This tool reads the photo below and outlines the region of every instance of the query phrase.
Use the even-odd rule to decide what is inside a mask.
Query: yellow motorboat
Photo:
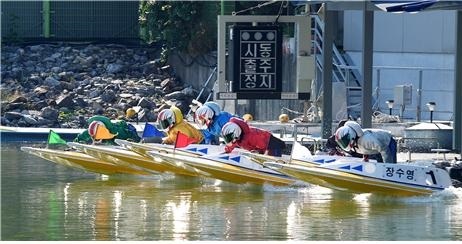
[[[155,160],[150,157],[146,157],[135,152],[119,146],[103,145],[93,145],[70,142],[69,141],[68,146],[76,148],[89,155],[99,159],[113,163],[119,165],[136,169],[155,174],[169,172],[182,175],[191,176],[198,176],[200,175],[195,169],[190,171],[175,167],[169,164],[167,164]]]
[[[163,162],[163,160],[154,159],[150,155],[145,153],[141,154],[136,150],[130,150],[135,147],[110,146],[100,145],[90,145],[75,143],[68,143],[69,146],[75,147],[84,152],[97,158],[107,160],[116,164],[141,169],[143,169],[152,173],[172,173],[187,176],[198,176],[203,175],[196,169],[191,167],[187,168],[181,167],[176,167],[170,164]],[[139,144],[144,145],[141,143],[132,142],[135,144]]]
[[[154,161],[168,165],[168,167],[174,167],[176,171],[181,171],[188,172],[195,175],[209,176],[209,174],[189,165],[179,162],[172,162],[169,158],[153,156],[148,152],[154,151],[157,152],[161,152],[165,154],[170,154],[174,153],[192,157],[197,157],[208,154],[213,154],[219,152],[223,152],[224,150],[223,146],[212,145],[198,144],[191,144],[184,148],[174,148],[173,145],[169,145],[154,143],[140,143],[117,139],[114,141],[119,145],[125,148],[135,152]]]
[[[269,162],[276,162],[284,164],[296,164],[308,167],[313,167],[318,165],[320,164],[316,162],[306,161],[296,158],[292,158],[288,155],[282,155],[282,157],[279,157],[261,154],[249,152],[242,152],[243,155],[247,157],[251,160],[264,166],[264,163]]]
[[[430,166],[429,167],[401,164],[380,163],[342,160],[344,161],[332,161],[313,167],[309,167],[296,164],[286,164],[275,162],[266,162],[264,165],[280,172],[309,183],[335,189],[360,193],[376,193],[390,195],[403,196],[428,195],[443,190],[452,185],[448,172],[442,169]]]
[[[246,156],[253,161],[263,165],[266,162],[277,162],[285,164],[291,163],[292,164],[298,164],[304,166],[311,167],[319,165],[321,162],[325,160],[325,156],[318,158],[317,156],[313,156],[309,150],[309,149],[304,146],[296,141],[293,143],[291,155],[284,155],[284,154],[280,157],[272,156],[263,154],[248,152],[250,151],[242,151],[241,153]]]
[[[21,147],[21,150],[49,161],[62,165],[73,168],[79,169],[96,173],[108,175],[119,174],[127,174],[146,175],[147,173],[143,171],[124,166],[118,165],[98,159],[84,153],[76,151],[67,151],[55,149],[40,148],[28,147]]]
[[[123,147],[131,150],[143,155],[150,156],[147,152],[152,151],[159,151],[169,153],[174,153],[190,156],[200,156],[208,154],[214,154],[224,152],[224,146],[217,145],[199,144],[191,144],[186,147],[182,148],[174,148],[173,145],[169,145],[156,143],[140,143],[128,141],[127,140],[115,139],[115,143]]]
[[[261,164],[305,182],[343,191],[348,191],[360,193],[376,193],[389,195],[402,196],[427,195],[444,189],[452,185],[450,177],[446,170],[436,168],[416,165],[402,164],[378,163],[373,161],[369,162],[363,162],[361,158],[348,157],[324,155],[311,155],[308,149],[295,141],[291,156],[275,157],[251,153],[243,153],[248,157]]]
[[[296,180],[286,175],[265,167],[248,159],[244,156],[238,153],[224,154],[205,155],[198,157],[193,157],[181,154],[152,151],[148,153],[155,157],[166,159],[171,163],[176,164],[186,164],[205,172],[211,177],[218,179],[235,183],[246,183],[263,184],[268,183],[274,185],[289,185],[295,182]]]

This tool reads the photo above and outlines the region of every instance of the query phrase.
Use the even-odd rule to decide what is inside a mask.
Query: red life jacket
[[[239,140],[231,146],[226,146],[225,151],[230,152],[237,146],[244,149],[251,151],[257,151],[263,154],[267,149],[271,134],[270,132],[265,130],[250,126],[244,121],[238,118],[233,117],[229,121],[235,123],[241,128],[242,132]]]

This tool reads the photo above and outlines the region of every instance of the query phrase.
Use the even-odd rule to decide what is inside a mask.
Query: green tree
[[[141,35],[144,40],[149,43],[156,43],[164,45],[163,55],[166,59],[170,51],[175,50],[188,53],[192,55],[197,55],[206,53],[216,49],[217,29],[217,17],[220,7],[220,2],[215,1],[142,1],[140,5],[140,24],[143,30]]]

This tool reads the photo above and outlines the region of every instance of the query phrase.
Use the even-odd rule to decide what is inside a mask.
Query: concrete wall
[[[188,55],[182,54],[175,54],[170,56],[169,62],[172,66],[176,74],[184,83],[188,84],[198,91],[202,90],[202,87],[212,73],[217,61],[216,55],[212,53],[213,54],[207,55],[203,55],[199,57],[192,57]],[[216,76],[213,76],[209,84],[211,88],[216,79]]]
[[[398,85],[412,85],[412,105],[406,106],[403,115],[404,119],[413,120],[417,119],[417,94],[419,86],[421,72],[422,93],[421,100],[421,117],[422,121],[429,120],[430,114],[425,104],[430,101],[436,102],[437,106],[433,116],[433,120],[451,120],[453,116],[454,87],[455,19],[455,11],[432,11],[415,14],[395,14],[376,11],[374,17],[374,51],[373,64],[374,68],[373,79],[373,89],[379,93],[377,104],[384,113],[388,111],[385,101],[394,98],[393,88]],[[361,69],[362,25],[360,11],[345,11],[344,18],[344,48],[357,67]],[[395,105],[394,114],[399,114],[399,107]]]
[[[417,14],[403,13],[399,14],[374,11],[374,51],[385,52],[401,52],[424,53],[455,53],[455,11],[432,11],[416,13]],[[361,51],[362,43],[362,15],[361,11],[344,11],[344,49],[348,51]]]

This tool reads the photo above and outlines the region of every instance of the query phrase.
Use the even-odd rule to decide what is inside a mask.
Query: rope
[[[250,10],[252,10],[263,7],[264,6],[272,4],[277,2],[279,0],[274,0],[260,4],[257,5],[243,10],[237,11],[238,12],[233,11],[232,14],[234,16]]]
[[[274,25],[276,25],[278,22],[278,20],[280,16],[282,13],[282,12],[283,7],[288,7],[286,6],[288,5],[284,6],[285,0],[283,0],[281,3],[280,7],[278,11],[278,14],[273,24]]]

